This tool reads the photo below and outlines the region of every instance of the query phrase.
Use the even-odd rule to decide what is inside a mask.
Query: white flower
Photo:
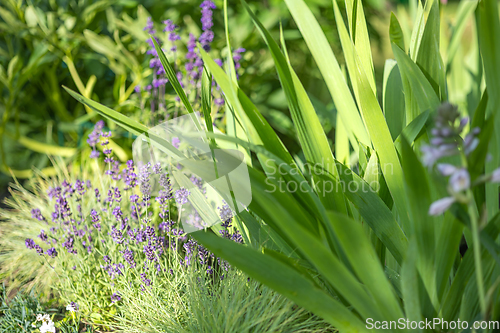
[[[76,312],[77,310],[72,304],[68,304],[66,308],[67,311]]]
[[[438,171],[444,176],[449,176],[454,173],[457,169],[455,166],[448,164],[438,164],[437,167]]]
[[[428,214],[432,216],[434,216],[439,215],[443,213],[455,202],[455,198],[450,197],[446,197],[439,200],[438,200],[431,204]]]
[[[38,314],[36,318],[37,323],[39,321],[51,321],[50,316],[47,314]]]
[[[36,328],[36,322],[32,322],[31,325],[32,327]]]
[[[44,321],[42,327],[41,325],[40,329],[39,329],[41,333],[55,333],[56,331],[56,329],[54,323],[50,320],[48,321]]]
[[[458,169],[457,171],[452,174],[449,180],[449,183],[454,192],[457,193],[467,189],[470,187],[470,176],[467,170],[462,168],[463,169]]]
[[[500,182],[500,168],[498,168],[494,170],[491,176],[491,177],[490,181],[493,182]]]

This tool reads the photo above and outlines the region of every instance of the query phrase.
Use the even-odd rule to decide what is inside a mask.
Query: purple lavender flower
[[[146,234],[148,240],[154,240],[156,238],[155,229],[151,226],[147,226],[145,230],[145,234]]]
[[[151,284],[151,280],[147,278],[147,274],[146,273],[142,273],[140,274],[141,278],[141,279],[146,287],[150,286]]]
[[[155,249],[152,245],[150,241],[147,245],[144,245],[143,250],[144,253],[149,261],[157,261],[157,258],[155,253]]]
[[[123,243],[124,239],[123,238],[122,232],[119,230],[114,226],[111,227],[111,232],[108,233],[112,238],[114,242],[118,243],[119,244]]]
[[[44,230],[41,230],[40,234],[38,236],[43,242],[47,242],[48,238],[48,237]]]
[[[214,32],[210,30],[206,30],[200,35],[199,40],[199,41],[202,46],[204,50],[209,51],[210,49],[210,45],[214,38]]]
[[[158,227],[159,231],[164,232],[169,232],[175,223],[174,221],[168,220],[167,221],[161,222]]]
[[[91,213],[90,213],[93,224],[93,227],[100,231],[101,230],[101,226],[99,222],[100,222],[100,218],[96,210],[92,209],[91,208]]]
[[[26,239],[25,240],[25,246],[29,249],[34,249],[36,245],[36,244],[33,240],[33,239],[28,238]]]
[[[35,208],[31,210],[31,214],[32,218],[35,218],[40,221],[44,221],[45,219],[42,215],[40,209],[36,208]]]
[[[49,248],[46,253],[48,253],[46,254],[52,258],[56,257],[58,254],[57,250],[53,247],[51,248]]]
[[[235,242],[239,243],[243,243],[243,239],[241,234],[240,234],[238,230],[236,230],[231,236],[231,240],[233,240]]]
[[[126,164],[127,165],[125,169],[123,170],[125,186],[125,190],[127,190],[136,186],[137,176],[134,172],[134,165],[133,160],[129,160]]]
[[[160,190],[157,197],[156,196],[156,200],[160,205],[165,206],[172,197],[172,193],[170,191],[164,190]],[[165,213],[166,211],[166,210],[162,208],[162,212]]]
[[[121,301],[121,297],[119,293],[113,293],[111,296],[111,302],[113,303]]]
[[[206,189],[204,187],[203,179],[194,175],[193,174],[190,178],[190,181],[203,193],[207,192],[206,191]]]
[[[40,255],[43,255],[43,250],[40,246],[36,244],[34,248],[35,248],[36,252]]]
[[[240,62],[242,58],[242,55],[240,55],[246,51],[244,48],[238,48],[238,49],[234,51],[233,55],[233,59],[235,64],[235,68],[236,70],[240,68],[241,66]]]
[[[114,198],[115,202],[121,202],[121,193],[118,187],[115,187],[114,190]]]
[[[85,182],[82,181],[77,179],[74,186],[76,192],[81,196],[86,192],[85,186]]]
[[[190,191],[183,187],[179,188],[181,189],[175,191],[175,199],[178,205],[183,205],[187,203],[188,203],[188,196],[190,195]]]
[[[214,102],[217,106],[221,106],[224,105],[225,102],[223,98],[216,98],[215,97]]]
[[[116,206],[113,210],[112,215],[116,217],[117,222],[123,222],[123,213],[120,206]]]
[[[89,135],[87,141],[87,142],[93,149],[93,150],[90,157],[93,158],[97,158],[99,157],[99,153],[96,149],[96,145],[99,143],[102,132],[102,130],[104,127],[104,121],[100,120],[95,125],[93,130]]]
[[[172,22],[173,21],[169,19],[164,21],[163,22],[164,26],[165,24],[164,32],[172,32],[178,27]]]
[[[455,166],[448,164],[438,164],[437,167],[438,171],[444,176],[449,176],[453,174],[457,169]]]
[[[135,268],[136,266],[135,260],[134,259],[134,255],[133,251],[127,248],[127,249],[122,252],[123,257],[125,261],[129,264],[131,268]]]
[[[173,24],[172,20],[167,20],[163,22],[165,25],[164,32],[169,32],[169,37],[168,37],[172,44],[171,51],[175,52],[177,49],[175,43],[175,41],[180,40],[180,36],[174,31],[178,28],[175,24]]]
[[[162,169],[161,165],[159,162],[154,165],[153,165],[152,169],[153,173],[157,175],[161,173]]]
[[[162,186],[169,194],[172,190],[172,188],[170,180],[167,174],[166,173],[162,173],[160,176],[159,182],[160,186]]]
[[[192,34],[190,33],[188,41],[187,46],[188,51],[186,55],[186,59],[194,59],[196,56],[195,50],[196,46],[196,37]]]
[[[456,155],[460,152],[459,147],[462,141],[460,135],[468,121],[468,118],[463,118],[459,120],[460,115],[457,107],[446,102],[441,105],[437,112],[435,128],[431,130],[432,137],[430,141],[431,145],[425,145],[421,148],[423,155],[423,164],[429,167],[433,166],[437,160],[443,157]],[[479,141],[476,137],[479,133],[479,129],[475,128],[464,138],[462,145],[465,155],[469,155],[478,145]],[[459,119],[458,126],[456,124]]]
[[[224,202],[224,205],[221,207],[219,207],[219,215],[221,219],[224,222],[220,225],[223,227],[227,228],[231,227],[232,217],[233,219],[233,214],[231,209],[228,204]]]
[[[74,238],[72,237],[68,237],[64,243],[63,242],[62,246],[67,249],[68,253],[78,254],[76,249],[74,249]]]
[[[155,35],[156,34],[156,30],[154,28],[154,24],[151,17],[148,17],[146,25],[143,30],[146,31],[147,31],[147,33],[151,35]]]
[[[143,195],[143,200],[145,201],[149,201],[151,193],[151,188],[150,179],[151,173],[150,168],[151,170],[151,165],[148,161],[148,163],[141,167],[139,173],[138,181],[139,181],[140,190]]]
[[[212,9],[216,8],[215,4],[211,1],[210,0],[206,0],[199,6],[203,9],[201,11],[202,15],[201,19],[202,27],[202,31],[206,31],[211,29],[213,25],[213,17],[212,19],[213,14]]]

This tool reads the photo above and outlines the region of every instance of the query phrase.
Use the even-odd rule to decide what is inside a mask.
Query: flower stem
[[[471,221],[472,239],[473,250],[476,274],[478,292],[480,305],[482,314],[485,315],[486,313],[486,307],[485,294],[483,280],[482,264],[481,259],[481,253],[479,235],[479,231],[478,218],[476,210],[474,206],[474,201],[470,200],[468,204],[468,210]]]

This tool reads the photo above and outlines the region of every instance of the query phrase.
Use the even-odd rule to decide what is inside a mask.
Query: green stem
[[[476,210],[474,206],[474,202],[470,199],[468,206],[468,210],[471,221],[472,239],[473,250],[476,274],[477,284],[479,297],[479,301],[482,312],[484,316],[486,313],[486,308],[485,294],[483,280],[482,264],[481,259],[481,253],[479,235],[479,231],[478,218]],[[473,194],[468,193],[470,198]]]

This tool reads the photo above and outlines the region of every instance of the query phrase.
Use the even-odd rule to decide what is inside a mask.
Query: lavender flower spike
[[[58,254],[57,250],[53,247],[49,249],[48,249],[46,253],[47,253],[47,255],[53,258],[57,256]]]
[[[188,199],[187,199],[190,193],[190,191],[183,187],[181,188],[175,192],[175,199],[178,205],[183,205],[187,203],[188,203]]]

